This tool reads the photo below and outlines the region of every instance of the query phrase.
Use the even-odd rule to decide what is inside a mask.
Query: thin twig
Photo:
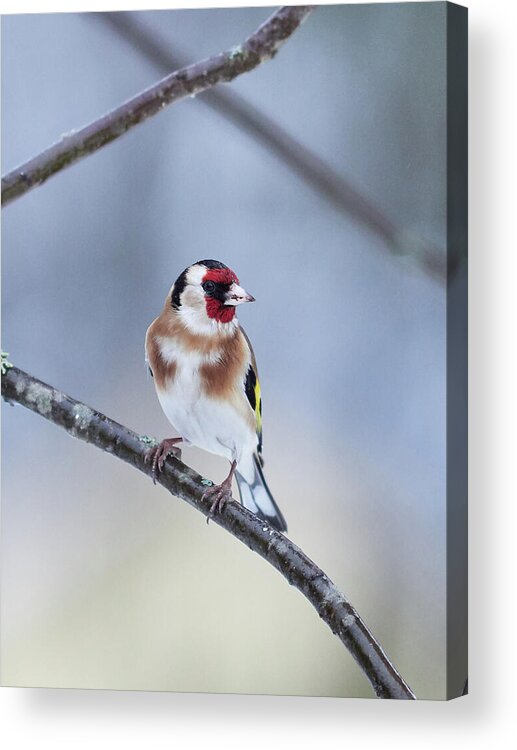
[[[230,502],[214,521],[266,560],[308,599],[321,617],[350,652],[371,683],[378,698],[415,699],[414,694],[393,666],[354,608],[323,571],[287,538],[235,502]],[[149,476],[152,470],[144,459],[150,443],[149,438],[144,438],[89,407],[7,363],[2,380],[2,396],[8,402],[20,404],[66,430],[71,436],[90,443],[128,463]],[[173,494],[184,500],[206,516],[210,509],[210,502],[202,500],[207,480],[173,457],[167,459],[164,470],[159,476],[158,482]]]
[[[444,253],[430,242],[410,233],[393,222],[368,197],[363,194],[319,156],[290,133],[277,122],[236,92],[219,89],[204,91],[196,100],[235,124],[239,128],[265,147],[320,195],[341,212],[375,233],[384,241],[387,248],[394,256],[408,260],[434,279],[443,283],[446,277],[446,263]],[[177,52],[172,53],[169,46],[132,17],[129,12],[88,13],[88,18],[98,19],[105,23],[130,45],[132,50],[138,49],[161,73],[180,67],[187,63]]]
[[[272,58],[283,44],[301,24],[312,10],[312,6],[284,6],[278,10],[242,44],[232,49],[176,71],[97,120],[80,129],[65,136],[58,142],[2,178],[2,204],[5,205],[46,180],[61,170],[118,138],[130,129],[160,111],[165,107],[188,96],[193,96],[221,82],[229,82],[238,76],[252,70],[262,63]]]

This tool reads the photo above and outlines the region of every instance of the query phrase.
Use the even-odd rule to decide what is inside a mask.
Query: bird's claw
[[[227,502],[232,501],[231,482],[227,484],[226,480],[220,484],[210,487],[203,493],[202,500],[205,501],[213,497],[207,517],[207,524],[216,515],[221,513]]]
[[[149,450],[145,455],[144,459],[146,463],[151,463],[151,473],[154,485],[156,483],[158,474],[163,471],[165,461],[168,455],[172,455],[180,460],[182,455],[180,449],[176,447],[176,443],[180,442],[181,438],[164,439],[163,441]]]

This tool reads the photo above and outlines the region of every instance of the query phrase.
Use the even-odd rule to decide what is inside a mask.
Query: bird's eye
[[[214,292],[215,288],[215,283],[212,281],[207,281],[202,284],[202,286],[205,292],[209,294]]]

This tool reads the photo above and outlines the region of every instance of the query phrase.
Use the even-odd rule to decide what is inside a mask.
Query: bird
[[[170,289],[161,312],[148,328],[145,340],[146,363],[153,378],[158,399],[163,412],[180,437],[166,438],[148,452],[147,459],[151,463],[153,481],[162,470],[168,455],[181,455],[177,444],[192,445],[225,458],[230,462],[230,472],[221,484],[209,486],[202,497],[211,502],[207,520],[221,512],[232,496],[232,479],[236,478],[241,504],[280,532],[287,532],[287,524],[266,483],[263,472],[262,441],[262,399],[256,361],[251,342],[237,320],[236,307],[244,303],[254,302],[255,298],[242,287],[234,271],[220,261],[205,259],[193,263],[180,274]]]

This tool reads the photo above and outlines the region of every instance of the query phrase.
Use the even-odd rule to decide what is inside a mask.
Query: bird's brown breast
[[[200,335],[188,330],[183,324],[174,311],[165,310],[149,327],[146,338],[146,347],[147,357],[158,389],[165,389],[174,381],[182,356],[187,360],[190,355],[199,360],[199,375],[202,388],[206,395],[216,398],[231,398],[233,392],[242,385],[249,362],[249,350],[244,337],[239,328],[235,328],[230,334],[215,332],[211,335]],[[164,353],[167,348],[172,353],[177,346],[178,357],[172,359]]]
[[[215,398],[230,398],[233,391],[243,385],[248,356],[247,347],[240,331],[236,329],[235,335],[228,338],[220,344],[220,352],[217,361],[203,363],[200,368],[200,374],[205,394]]]
[[[146,353],[148,362],[157,388],[164,390],[169,382],[173,382],[176,374],[177,364],[173,361],[169,361],[163,356],[160,342],[161,338],[165,335],[163,323],[160,316],[153,321],[146,334]]]

